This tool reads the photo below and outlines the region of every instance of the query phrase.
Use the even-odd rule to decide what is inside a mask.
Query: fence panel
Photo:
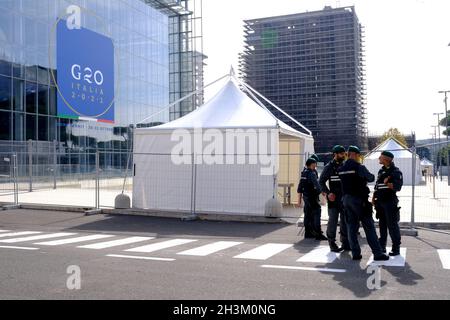
[[[0,203],[7,204],[11,204],[15,203],[16,192],[15,165],[15,155],[7,153],[0,153]]]
[[[102,208],[114,208],[115,197],[123,192],[130,197],[132,201],[133,177],[133,169],[132,171],[133,159],[132,154],[125,151],[123,152],[99,152],[99,206]]]

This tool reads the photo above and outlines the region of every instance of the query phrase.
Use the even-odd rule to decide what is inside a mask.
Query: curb
[[[142,216],[152,217],[173,218],[180,219],[184,221],[212,221],[235,222],[267,223],[274,223],[291,224],[281,218],[269,218],[261,216],[254,216],[232,215],[221,214],[203,213],[199,213],[196,215],[191,215],[190,212],[152,211],[143,210],[139,209],[103,209],[102,214],[119,215]]]

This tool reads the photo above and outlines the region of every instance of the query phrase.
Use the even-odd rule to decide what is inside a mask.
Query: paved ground
[[[363,261],[354,263],[346,253],[337,256],[318,246],[327,244],[302,240],[298,235],[299,230],[295,225],[211,222],[202,221],[184,222],[172,219],[117,216],[84,216],[80,214],[25,210],[0,211],[0,299],[371,299],[450,299],[450,235],[420,230],[419,238],[403,237],[406,259],[398,258],[389,262],[390,266],[381,267],[380,289],[370,290],[367,285],[369,276],[367,267],[371,254],[363,238]],[[81,290],[69,290],[66,282],[76,287],[78,266],[81,272]]]

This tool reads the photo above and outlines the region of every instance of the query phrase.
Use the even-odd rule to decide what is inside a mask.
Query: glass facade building
[[[180,77],[171,79],[174,72],[180,70],[189,75],[196,75],[195,65],[191,62],[187,65],[177,57],[194,52],[192,42],[192,26],[182,37],[175,34],[172,21],[179,15],[192,17],[193,11],[179,10],[177,1],[170,5],[163,1],[129,0],[0,0],[0,153],[23,152],[29,148],[29,140],[33,141],[33,148],[38,152],[50,152],[56,143],[59,164],[89,164],[95,158],[85,155],[101,151],[111,151],[111,154],[102,153],[101,164],[120,168],[126,165],[127,153],[132,147],[132,126],[160,110],[174,100],[171,94],[173,88],[181,89],[187,87],[192,90],[197,79],[191,78],[180,85]],[[81,27],[111,38],[114,44],[115,60],[114,124],[76,120],[58,117],[57,97],[58,93],[52,74],[57,75],[55,26],[58,19],[64,17],[70,4],[82,8]],[[168,109],[140,125],[149,126],[168,121],[174,117]],[[175,70],[172,60],[180,63]],[[196,106],[190,104],[190,111]],[[176,4],[178,9],[172,9]]]
[[[312,131],[315,141],[315,151],[321,153],[329,152],[334,144],[357,145],[363,149],[367,149],[367,126],[365,96],[364,43],[364,32],[353,7],[336,8],[326,7],[324,10],[290,15],[257,19],[245,21],[245,49],[240,58],[240,72],[244,80]],[[284,120],[284,116],[274,110],[274,114]],[[296,128],[295,124],[286,118],[286,122]]]

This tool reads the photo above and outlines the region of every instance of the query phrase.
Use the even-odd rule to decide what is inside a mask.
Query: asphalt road
[[[376,281],[375,268],[368,269],[367,264],[372,253],[362,238],[363,258],[360,262],[353,261],[348,253],[335,256],[316,246],[328,243],[301,239],[296,225],[194,221],[184,222],[174,219],[115,216],[86,216],[76,213],[24,210],[0,211],[0,299],[191,299],[195,300],[214,299],[256,300],[342,299],[450,299],[450,272],[447,258],[450,247],[450,235],[421,230],[417,238],[403,237],[403,247],[407,249],[405,261],[397,260],[392,262],[398,266],[384,266],[379,269],[380,282]],[[85,236],[77,242],[64,241]]]

